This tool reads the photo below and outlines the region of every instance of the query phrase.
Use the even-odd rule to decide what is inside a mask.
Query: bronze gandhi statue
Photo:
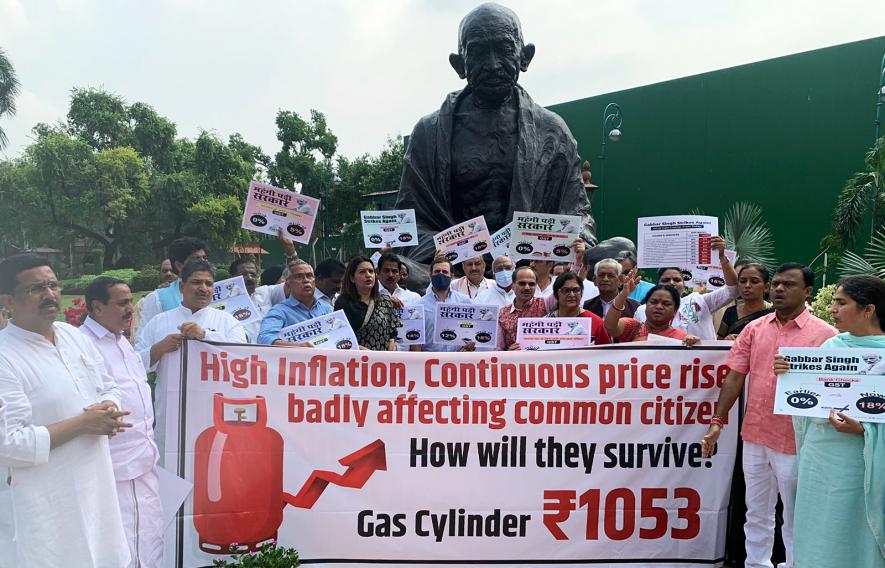
[[[536,104],[518,82],[519,72],[526,72],[535,52],[535,45],[524,43],[519,19],[511,9],[492,3],[485,3],[466,14],[459,27],[458,53],[449,54],[449,62],[461,78],[468,81],[465,89],[448,94],[439,110],[420,119],[412,131],[405,159],[396,209],[415,208],[419,245],[409,251],[411,279],[420,284],[427,282],[426,266],[435,254],[433,235],[455,224],[483,214],[490,230],[496,231],[511,221],[514,211],[569,214],[582,216],[581,236],[591,247],[597,243],[590,202],[582,181],[576,142],[563,120],[557,115]]]

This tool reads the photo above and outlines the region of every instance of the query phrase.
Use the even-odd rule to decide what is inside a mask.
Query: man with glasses
[[[296,259],[288,264],[288,276],[286,283],[290,295],[282,302],[273,306],[264,318],[258,336],[258,343],[268,345],[301,346],[307,346],[307,344],[289,342],[278,338],[280,331],[286,327],[324,315],[332,313],[333,309],[327,303],[317,300],[315,295],[316,289],[316,280],[313,269],[305,260]]]
[[[593,282],[599,291],[599,295],[583,304],[583,308],[603,318],[608,312],[623,283],[622,263],[610,258],[599,260],[595,265]],[[635,299],[627,298],[620,317],[633,317],[640,304]]]
[[[0,501],[0,565],[55,567],[82,566],[119,567],[129,565],[130,555],[122,524],[107,438],[132,426],[123,420],[130,413],[120,410],[120,394],[96,347],[74,327],[56,320],[61,307],[61,287],[47,259],[34,254],[21,254],[0,262],[0,299],[13,313],[10,323],[0,334],[0,402],[5,416],[0,426]]]
[[[622,274],[626,274],[631,271],[636,270],[637,262],[635,255],[632,251],[626,250],[618,254],[616,260],[622,265]],[[640,280],[635,288],[627,298],[635,300],[641,304],[644,302],[645,297],[654,284],[645,280]]]

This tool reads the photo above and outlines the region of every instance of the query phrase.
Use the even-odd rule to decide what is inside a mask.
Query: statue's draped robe
[[[581,235],[591,246],[596,244],[595,223],[591,214],[591,206],[582,182],[576,142],[563,120],[557,115],[536,104],[521,87],[515,86],[518,105],[518,134],[507,218],[511,219],[514,211],[579,215],[583,218]],[[435,251],[433,236],[442,230],[468,219],[454,218],[451,196],[453,115],[460,101],[469,91],[465,89],[449,94],[438,111],[422,118],[413,129],[405,157],[396,209],[415,208],[419,244],[410,250],[408,257],[413,260],[410,279],[421,281],[427,278],[414,274],[414,270],[424,264],[424,272]],[[501,227],[488,227],[493,232]]]

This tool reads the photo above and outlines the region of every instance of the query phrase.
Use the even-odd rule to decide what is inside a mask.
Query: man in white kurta
[[[14,314],[12,321],[0,334],[0,397],[3,401],[5,426],[0,431],[0,475],[9,492],[4,502],[11,504],[0,511],[0,567],[97,567],[120,568],[130,561],[122,525],[107,438],[124,427],[118,389],[106,370],[99,351],[74,326],[54,321],[60,310],[60,286],[49,264],[37,255],[29,254],[8,258],[0,264],[0,293]]]
[[[125,282],[114,278],[98,277],[86,288],[86,302],[89,315],[79,329],[100,351],[106,367],[120,389],[122,406],[131,412],[127,419],[133,426],[110,440],[110,449],[122,519],[131,557],[130,568],[156,568],[161,566],[163,553],[163,514],[157,467],[159,452],[154,442],[153,431],[154,418],[150,388],[141,359],[122,332],[130,323],[133,315],[132,294]]]
[[[146,369],[158,371],[155,395],[155,440],[160,452],[159,463],[162,467],[165,462],[165,438],[167,426],[166,415],[168,382],[179,380],[180,347],[183,341],[188,338],[223,342],[246,343],[245,332],[241,323],[228,313],[209,307],[214,286],[214,268],[205,260],[193,260],[184,264],[179,282],[183,305],[158,315],[149,322],[139,335],[136,342],[136,348]]]

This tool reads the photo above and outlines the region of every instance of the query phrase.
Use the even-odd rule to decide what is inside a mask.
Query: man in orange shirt
[[[772,568],[771,557],[774,540],[775,510],[778,494],[782,499],[784,520],[782,535],[786,551],[786,568],[792,568],[792,534],[794,505],[798,473],[794,432],[791,416],[773,414],[777,380],[773,370],[774,357],[780,347],[816,347],[837,333],[836,329],[806,310],[805,301],[813,290],[814,273],[798,263],[787,263],[777,269],[771,283],[770,296],[775,312],[751,322],[737,338],[725,363],[730,369],[721,389],[716,412],[707,433],[701,441],[703,456],[709,457],[724,425],[725,418],[742,391],[746,377],[750,376],[747,394],[747,403],[741,432],[743,441],[743,468],[746,484],[746,521],[744,526],[747,552],[745,568]]]

